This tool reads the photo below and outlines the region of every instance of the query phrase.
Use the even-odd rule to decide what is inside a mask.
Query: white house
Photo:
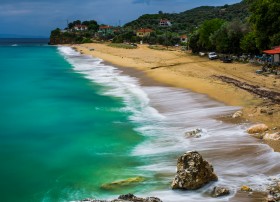
[[[171,22],[169,20],[165,19],[161,19],[159,23],[160,26],[163,27],[167,27],[172,26]]]
[[[75,25],[73,29],[77,31],[83,31],[88,30],[88,27],[85,25]]]

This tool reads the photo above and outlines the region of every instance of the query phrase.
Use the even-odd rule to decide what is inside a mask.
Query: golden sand
[[[280,78],[274,75],[265,76],[256,74],[255,71],[260,68],[249,64],[235,63],[223,63],[219,60],[211,61],[206,57],[195,56],[189,53],[178,50],[157,50],[151,49],[146,45],[140,45],[135,49],[125,49],[110,47],[105,44],[100,44],[90,43],[92,44],[73,45],[76,49],[84,54],[91,55],[102,59],[116,65],[128,68],[134,68],[143,71],[148,77],[165,84],[176,87],[189,89],[195,92],[205,94],[216,100],[232,106],[241,106],[243,109],[243,118],[254,123],[263,123],[268,125],[269,129],[276,128],[280,129],[280,106],[239,88],[221,81],[214,76],[226,76],[250,84],[259,86],[276,92],[280,92]],[[265,113],[271,111],[274,113]]]

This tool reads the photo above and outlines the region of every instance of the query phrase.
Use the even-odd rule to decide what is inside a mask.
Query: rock
[[[263,138],[265,134],[261,133],[256,133],[254,134],[250,134],[250,136],[251,136],[258,139],[263,139]]]
[[[146,198],[144,202],[162,202],[159,198],[155,197],[150,197]]]
[[[249,192],[253,190],[249,187],[245,185],[243,185],[240,190],[243,191]]]
[[[276,202],[276,201],[272,195],[268,195],[267,200],[267,202]]]
[[[111,201],[105,200],[101,200],[89,199],[85,199],[79,202],[162,202],[159,198],[155,197],[150,197],[144,198],[136,197],[135,195],[128,193],[130,194],[121,195],[117,198],[119,199],[109,200]]]
[[[109,183],[101,185],[101,188],[104,189],[109,190],[118,188],[123,186],[127,186],[142,182],[146,179],[140,176],[137,177],[129,178],[125,180],[122,180]]]
[[[196,151],[189,151],[191,152],[187,152],[180,157],[178,158],[177,167],[177,173],[171,185],[172,189],[176,189],[193,190],[197,189],[210,182],[211,181],[216,181],[218,178],[216,174],[214,173],[212,165],[202,158],[202,156]]]
[[[277,133],[269,134],[268,133],[264,135],[263,139],[266,140],[280,140],[280,133]]]
[[[280,201],[280,179],[273,179],[273,180],[267,188],[268,197],[268,201],[275,202],[276,202]]]
[[[200,138],[201,137],[202,129],[196,129],[185,133],[185,136],[189,138],[190,137]]]
[[[123,195],[121,195],[117,198],[119,199],[128,200],[132,200],[136,198],[137,198],[137,197],[130,193]]]
[[[224,187],[214,187],[212,194],[212,197],[216,197],[225,196],[230,194],[230,190]]]
[[[232,116],[232,118],[238,118],[242,116],[243,114],[243,112],[242,111],[239,111],[235,112]]]
[[[268,130],[268,126],[264,124],[257,124],[252,126],[248,129],[247,130],[247,131],[249,134],[260,133],[264,132]]]
[[[113,200],[112,202],[123,202],[121,201],[126,202],[126,201],[133,202],[162,202],[159,198],[155,197],[140,198],[135,196],[135,195],[128,193],[130,194],[120,195],[117,200]]]

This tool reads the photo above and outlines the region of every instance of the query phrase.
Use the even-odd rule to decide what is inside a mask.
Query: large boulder
[[[177,167],[177,173],[172,183],[172,189],[178,189],[193,190],[201,188],[204,185],[210,182],[211,181],[216,181],[218,178],[216,174],[214,172],[212,165],[202,158],[202,156],[196,151],[189,151],[191,152],[187,152],[180,157],[178,158]]]
[[[250,134],[258,133],[262,133],[268,130],[268,126],[264,124],[258,124],[251,126],[248,130],[247,128],[247,132]]]

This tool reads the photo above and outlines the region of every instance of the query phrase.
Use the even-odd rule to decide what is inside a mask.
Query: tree
[[[86,21],[82,22],[82,25],[84,25],[88,26],[88,30],[97,31],[99,27],[98,23],[94,20],[89,20],[91,21]]]
[[[198,43],[206,50],[210,50],[214,47],[213,46],[210,40],[210,35],[212,34],[220,28],[225,21],[221,19],[215,18],[215,19],[204,21],[204,22],[201,27],[200,27],[198,31],[199,35],[199,39]]]
[[[210,41],[213,47],[215,47],[215,50],[219,52],[226,53],[228,53],[230,50],[230,44],[228,34],[228,23],[224,23],[219,29],[212,34],[210,36]]]
[[[199,42],[199,33],[197,32],[193,34],[190,36],[189,42],[189,46],[193,53],[197,53],[199,52],[201,48],[198,42]]]
[[[242,50],[246,53],[252,53],[254,54],[259,52],[257,47],[256,44],[256,36],[255,32],[250,32],[246,34],[242,39],[240,43],[240,46]]]
[[[280,24],[279,14],[280,12],[280,1],[278,0],[257,0],[253,1],[247,0],[251,5],[249,10],[253,13],[252,14],[250,18],[250,21],[253,25],[256,36],[256,40],[257,46],[260,50],[266,49],[279,44],[274,44],[280,42],[277,39],[280,34],[280,28],[279,30]]]

